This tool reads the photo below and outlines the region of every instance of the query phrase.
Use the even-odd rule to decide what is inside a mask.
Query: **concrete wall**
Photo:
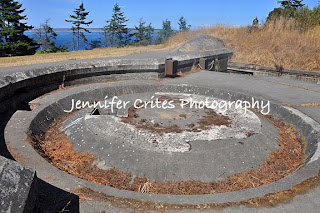
[[[27,110],[28,102],[42,95],[65,86],[98,82],[132,79],[156,79],[164,75],[165,60],[162,56],[149,59],[140,58],[136,59],[99,59],[61,62],[0,69],[0,115],[7,115],[19,109]],[[30,212],[34,205],[37,188],[35,172],[24,167],[13,161],[0,157],[0,171],[2,175],[0,182],[0,188],[3,192],[1,195],[1,203],[0,211],[22,212],[25,211]],[[201,57],[208,57],[212,60],[224,58],[227,62],[232,55],[232,52],[228,50],[218,50],[220,51],[195,54],[190,54],[183,56],[176,56],[174,60],[178,60],[178,71],[184,72],[189,71],[198,63]],[[9,176],[4,173],[9,167],[18,173],[22,172],[25,176],[18,176],[24,178],[23,182],[29,184],[27,188],[10,194],[4,192],[10,191],[10,187],[22,188],[22,182]],[[2,120],[0,120],[1,134],[4,135],[4,128],[6,124],[6,116],[2,116]],[[1,150],[7,150],[3,136],[1,136],[1,141],[0,146]],[[8,185],[8,181],[12,183],[12,186]],[[20,205],[20,209],[15,208]],[[19,199],[15,199],[18,195]]]

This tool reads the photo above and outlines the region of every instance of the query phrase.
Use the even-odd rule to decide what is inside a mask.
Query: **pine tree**
[[[139,21],[139,26],[135,26],[135,28],[137,31],[137,33],[134,33],[135,38],[135,42],[139,42],[146,39],[146,33],[145,35],[146,29],[146,25],[145,27],[146,22],[141,18]]]
[[[121,10],[120,6],[117,4],[115,4],[113,10],[113,14],[111,19],[107,21],[107,25],[104,27],[105,37],[105,44],[108,40],[109,41],[111,46],[121,47],[126,45],[129,44],[130,40],[132,36],[129,32],[126,22],[129,20],[125,18],[124,14]]]
[[[90,31],[86,28],[83,27],[83,25],[88,26],[94,22],[92,21],[86,21],[86,19],[90,12],[87,12],[84,7],[84,5],[82,2],[79,7],[74,10],[74,15],[70,15],[71,20],[64,20],[67,22],[71,22],[73,26],[72,26],[71,30],[72,29],[74,33],[73,34],[75,37],[72,39],[76,39],[77,43],[76,44],[76,48],[73,48],[78,51],[79,49],[80,39],[84,42],[86,43],[87,40],[83,32],[87,32],[90,33]]]
[[[162,42],[166,40],[174,34],[173,29],[172,31],[171,23],[170,21],[166,19],[167,20],[163,21],[163,25],[162,29],[159,34],[160,34],[160,38],[161,42]]]
[[[99,40],[93,40],[89,43],[88,47],[85,48],[89,50],[90,50],[98,48],[102,47],[101,46],[101,41]]]
[[[145,26],[146,22],[141,18],[139,21],[139,26],[135,26],[135,28],[137,32],[135,34],[134,32],[135,39],[135,43],[139,45],[146,45],[150,44],[152,39],[152,35],[151,35],[154,31],[154,29],[151,24],[151,23],[147,26]]]
[[[30,26],[23,22],[23,21],[27,20],[26,15],[21,15],[26,9],[21,9],[22,5],[18,2],[14,0],[0,0],[0,56],[8,56],[25,55],[29,55],[34,54],[38,47],[37,42],[25,35],[24,36],[24,32],[33,28],[33,26]]]
[[[41,52],[43,49],[43,31],[42,24],[40,24],[38,29],[36,29],[36,31],[34,35],[33,36],[37,41],[38,39],[38,44],[40,48]]]
[[[149,44],[153,43],[152,42],[152,34],[153,34],[155,29],[152,27],[151,23],[149,23],[149,24],[146,28],[146,38],[148,42],[149,40]]]
[[[104,39],[104,45],[106,48],[109,41],[111,47],[115,46],[115,41],[114,43],[115,37],[115,36],[117,28],[115,22],[113,20],[109,20],[108,22],[107,20],[107,25],[105,25],[103,29]]]
[[[73,25],[71,29],[72,31],[72,48],[74,52],[76,49],[76,40],[75,42],[77,34],[76,29]]]
[[[182,16],[179,20],[178,24],[179,26],[180,31],[184,32],[182,31],[188,31],[191,27],[191,25],[188,25],[187,27],[187,23],[184,17]]]
[[[278,1],[284,9],[292,9],[292,8],[296,9],[304,6],[303,2],[302,4],[303,0],[280,0],[282,1]]]
[[[58,35],[57,34],[49,24],[49,20],[51,19],[47,19],[42,25],[44,31],[44,35],[43,44],[45,50],[51,49],[55,49],[57,48],[54,40],[55,40]]]
[[[58,35],[50,25],[49,23],[50,19],[46,19],[44,23],[41,23],[39,28],[36,30],[35,37],[38,41],[39,46],[40,44],[41,53],[45,53],[62,51],[63,52],[67,51],[67,48],[63,46],[58,46],[55,44],[55,40]]]

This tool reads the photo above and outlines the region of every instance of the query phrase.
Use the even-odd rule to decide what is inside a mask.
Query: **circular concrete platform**
[[[25,164],[35,167],[39,176],[50,183],[69,191],[75,191],[80,189],[87,188],[105,195],[119,197],[125,199],[132,199],[179,205],[216,204],[239,202],[286,190],[299,183],[318,174],[319,170],[318,132],[320,128],[317,122],[293,108],[286,106],[269,93],[263,97],[259,90],[244,93],[240,89],[226,88],[222,85],[214,84],[211,79],[219,78],[246,82],[251,80],[246,77],[219,73],[201,72],[181,79],[169,80],[163,82],[147,81],[129,81],[86,85],[70,88],[46,95],[31,102],[34,107],[30,112],[18,111],[11,119],[6,128],[6,137],[8,145],[12,148],[12,152],[28,160]],[[69,114],[64,111],[70,109],[72,100],[81,100],[91,102],[99,100],[105,100],[106,96],[110,98],[115,96],[131,103],[138,99],[147,100],[165,97],[168,101],[192,98],[198,102],[208,99],[216,102],[244,100],[250,101],[255,100],[265,104],[270,101],[270,113],[275,120],[284,119],[286,125],[291,124],[295,129],[300,130],[300,135],[305,137],[305,153],[306,157],[304,163],[291,174],[269,184],[232,192],[194,195],[155,194],[129,191],[101,185],[75,177],[54,167],[39,155],[30,144],[23,142],[27,137],[26,130],[31,130],[34,136],[40,136],[51,130],[51,125],[59,121],[63,121],[59,128],[60,132],[66,134],[68,140],[77,153],[91,153],[96,159],[92,165],[103,171],[107,171],[111,168],[115,168],[123,172],[130,173],[133,182],[135,177],[146,178],[151,182],[200,181],[209,183],[222,181],[233,175],[245,172],[249,170],[257,170],[273,152],[279,149],[279,129],[271,119],[261,114],[262,110],[253,112],[249,110],[245,112],[231,108],[225,111],[215,110],[213,114],[209,109],[200,109],[178,108],[179,104],[172,110],[144,108],[134,111],[135,117],[130,111],[133,105],[129,103],[126,109],[117,110],[113,112],[102,109],[92,114],[92,109],[85,108]],[[207,122],[205,126],[200,126],[201,120],[211,120],[207,117],[213,116],[214,123]],[[259,80],[268,86],[274,84]]]

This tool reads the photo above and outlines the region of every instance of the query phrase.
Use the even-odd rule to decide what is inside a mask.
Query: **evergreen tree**
[[[41,23],[38,29],[36,29],[36,33],[32,36],[37,40],[38,40],[38,44],[40,48],[40,50],[43,50],[43,30],[42,25]]]
[[[121,47],[126,45],[129,44],[130,40],[132,36],[130,33],[126,24],[128,21],[124,15],[124,12],[122,12],[120,6],[117,4],[115,4],[113,10],[113,14],[111,19],[107,21],[107,25],[104,27],[105,39],[105,44],[109,41],[111,46]]]
[[[135,28],[137,31],[138,32],[134,34],[135,38],[135,42],[139,42],[146,39],[146,33],[145,35],[146,29],[146,25],[145,27],[146,22],[141,18],[139,21],[139,26],[135,26]]]
[[[180,31],[184,32],[182,31],[188,31],[191,27],[191,25],[188,25],[187,27],[187,23],[184,17],[183,16],[179,19],[179,23],[178,21]]]
[[[55,49],[57,48],[54,40],[55,40],[58,35],[57,34],[49,24],[49,20],[51,19],[47,19],[42,25],[42,26],[44,33],[44,37],[42,45],[45,50],[51,49]]]
[[[108,45],[109,36],[108,31],[105,25],[102,30],[104,32],[100,33],[103,35],[103,47],[105,47],[105,49]]]
[[[277,19],[281,17],[286,18],[294,18],[298,10],[302,8],[305,5],[301,2],[303,2],[303,0],[283,0],[277,2],[282,6],[278,8],[276,8],[270,12],[267,18],[267,21],[273,20]]]
[[[89,45],[90,46],[86,47],[86,49],[90,50],[98,48],[102,47],[101,46],[101,41],[99,40],[92,40]]]
[[[166,19],[163,23],[162,29],[159,33],[159,35],[158,42],[156,43],[160,43],[166,40],[174,34],[174,31],[172,30],[171,23],[170,21]]]
[[[106,48],[109,41],[111,47],[115,46],[115,36],[117,29],[116,25],[114,21],[110,20],[111,21],[107,21],[107,25],[105,25],[103,29],[104,39],[104,45]]]
[[[72,31],[72,37],[73,35],[72,40],[72,48],[74,52],[76,49],[76,40],[75,42],[77,34],[76,29],[73,25],[71,29]]]
[[[41,23],[39,28],[36,30],[35,37],[38,41],[38,43],[40,46],[41,51],[39,52],[42,53],[56,52],[60,51],[63,52],[67,51],[67,48],[63,46],[58,46],[55,44],[55,40],[58,35],[54,30],[49,24],[49,20],[51,19],[47,19],[44,23]]]
[[[152,42],[152,34],[153,34],[155,29],[152,27],[151,23],[149,23],[149,24],[146,28],[146,40],[149,41],[149,44],[153,43]]]
[[[29,55],[34,54],[38,47],[37,42],[23,34],[24,32],[33,28],[33,26],[30,26],[23,22],[23,21],[27,20],[26,15],[21,15],[26,9],[21,9],[22,5],[18,2],[14,0],[0,0],[0,56],[8,56],[25,55]]]
[[[87,32],[90,33],[90,31],[86,28],[83,27],[83,25],[88,26],[94,22],[92,21],[86,21],[87,17],[88,16],[90,12],[87,12],[84,7],[84,4],[82,3],[81,2],[80,6],[73,11],[75,13],[72,15],[70,15],[71,20],[64,20],[67,22],[71,22],[73,26],[72,27],[73,32],[76,32],[72,35],[76,36],[72,39],[76,39],[77,43],[76,44],[76,48],[73,48],[78,51],[79,50],[80,38],[85,44],[87,41],[87,40],[83,32]]]
[[[302,4],[303,0],[280,0],[282,1],[278,1],[284,9],[293,9],[291,8],[297,9],[304,6],[303,2]]]
[[[152,39],[152,35],[151,35],[154,31],[154,29],[151,24],[151,23],[147,26],[145,26],[146,22],[141,18],[139,22],[139,26],[135,26],[135,29],[138,31],[134,34],[135,38],[135,43],[139,45],[146,45],[150,44]]]

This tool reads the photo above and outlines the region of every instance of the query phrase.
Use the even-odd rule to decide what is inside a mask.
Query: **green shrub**
[[[302,31],[305,31],[313,28],[320,25],[320,6],[318,6],[310,10],[308,7],[292,8],[276,8],[272,11],[269,14],[267,21],[268,22],[280,19],[293,19],[294,21],[294,28],[297,29],[297,28]]]
[[[63,46],[59,46],[59,47],[44,49],[46,50],[39,50],[35,53],[38,54],[46,54],[50,53],[63,52],[69,52],[67,48]]]

